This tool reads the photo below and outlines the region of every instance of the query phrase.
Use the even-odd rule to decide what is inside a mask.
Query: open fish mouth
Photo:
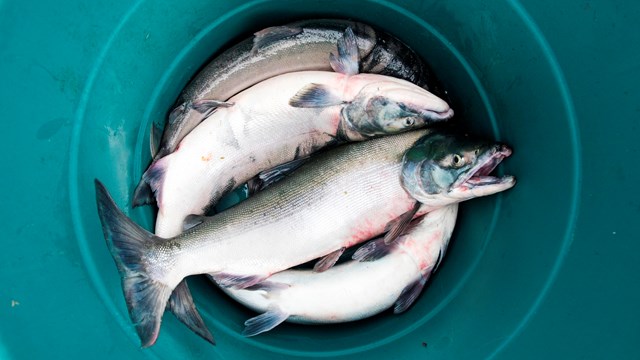
[[[464,174],[460,176],[452,186],[452,189],[459,188],[472,188],[493,185],[512,183],[515,179],[511,176],[494,176],[490,175],[500,162],[512,154],[512,149],[505,145],[496,145],[490,150],[481,155],[477,164]]]

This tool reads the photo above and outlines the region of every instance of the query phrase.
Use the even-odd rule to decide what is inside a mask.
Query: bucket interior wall
[[[339,325],[308,326],[285,323],[265,334],[247,339],[241,335],[244,321],[256,314],[225,296],[202,276],[188,278],[195,301],[218,343],[214,348],[200,339],[168,313],[164,317],[157,345],[136,355],[166,359],[184,356],[199,358],[349,357],[361,355],[380,360],[400,353],[404,358],[426,357],[430,359],[483,358],[498,354],[526,327],[552,286],[574,235],[579,205],[583,167],[579,128],[565,76],[548,41],[526,9],[517,0],[491,1],[388,1],[382,0],[303,2],[290,0],[218,1],[201,0],[173,1],[140,0],[118,5],[97,26],[110,29],[103,41],[91,45],[97,55],[86,71],[86,81],[75,83],[71,80],[58,86],[74,87],[78,102],[71,120],[50,126],[69,127],[69,154],[62,165],[65,199],[68,203],[75,266],[100,300],[95,306],[112,333],[123,333],[128,342],[111,346],[137,348],[139,343],[125,306],[118,273],[105,244],[96,212],[94,178],[104,182],[118,205],[139,224],[152,231],[155,213],[151,207],[130,208],[133,191],[150,160],[149,131],[153,123],[161,123],[186,84],[212,57],[263,28],[309,18],[343,18],[364,22],[396,36],[424,58],[447,90],[458,126],[468,133],[508,143],[515,152],[499,166],[499,173],[516,175],[518,183],[511,191],[463,203],[446,259],[416,303],[404,314],[394,315],[389,311],[365,320]],[[88,27],[74,33],[78,42],[70,48],[79,53],[92,40]],[[15,340],[10,333],[1,334],[8,344]],[[10,349],[20,355],[29,351]]]

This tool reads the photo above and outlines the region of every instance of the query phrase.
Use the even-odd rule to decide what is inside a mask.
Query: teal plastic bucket
[[[638,175],[638,32],[633,23],[639,14],[639,5],[582,2],[454,1],[237,1],[219,2],[195,0],[181,2],[141,0],[133,1],[26,5],[15,1],[0,2],[0,86],[5,122],[9,129],[5,150],[7,167],[2,178],[5,249],[0,255],[0,356],[11,358],[44,358],[115,357],[170,359],[180,357],[210,359],[339,357],[458,359],[473,358],[537,358],[553,355],[566,358],[640,358],[635,343],[640,339],[639,274],[630,267],[637,261],[639,197],[633,192]],[[503,194],[464,203],[446,261],[416,304],[403,315],[384,314],[354,323],[325,326],[284,325],[252,339],[240,336],[244,321],[255,314],[232,301],[203,278],[190,278],[195,301],[219,344],[214,347],[199,338],[166,313],[157,345],[143,351],[128,316],[116,269],[104,242],[96,211],[93,178],[104,181],[118,204],[137,222],[151,230],[154,216],[150,207],[131,210],[131,194],[149,160],[148,131],[152,122],[162,119],[187,81],[214,55],[263,28],[305,18],[344,18],[365,22],[395,35],[427,60],[448,91],[458,120],[472,133],[503,141],[514,147],[514,155],[501,165],[501,172],[517,175],[518,186]]]

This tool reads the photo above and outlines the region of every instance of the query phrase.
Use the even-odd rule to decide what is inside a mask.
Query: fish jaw
[[[412,148],[405,153],[403,160],[402,181],[404,189],[424,205],[433,209],[483,196],[491,195],[509,189],[515,185],[515,178],[511,176],[491,176],[490,174],[503,160],[511,155],[512,151],[508,146],[501,144],[493,144],[468,138],[463,136],[437,132],[432,132],[417,141]]]
[[[477,164],[463,176],[458,178],[449,191],[449,197],[457,199],[466,200],[478,197],[492,195],[509,189],[515,186],[516,180],[514,176],[490,176],[490,174],[501,162],[512,154],[512,149],[505,145],[500,144],[494,146],[492,150],[484,154],[480,158]]]

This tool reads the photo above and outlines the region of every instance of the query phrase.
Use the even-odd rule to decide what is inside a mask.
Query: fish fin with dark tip
[[[438,250],[438,257],[436,260],[435,266],[434,264],[433,266],[433,270],[431,270],[432,275],[434,273],[438,270],[438,268],[442,262],[442,260],[446,251],[446,249],[443,249],[441,247],[439,252]]]
[[[134,191],[132,205],[134,207],[153,204],[155,201],[154,195],[152,190],[148,183],[142,178]]]
[[[395,248],[394,244],[386,244],[382,238],[371,241],[362,246],[353,254],[352,259],[362,262],[374,261],[379,259],[387,255]]]
[[[224,287],[232,287],[236,289],[243,289],[257,284],[263,281],[266,277],[262,276],[252,275],[238,275],[226,273],[217,273],[209,275],[219,286]]]
[[[359,52],[356,38],[350,26],[345,31],[342,38],[338,39],[337,46],[338,53],[337,57],[334,53],[330,53],[330,65],[335,72],[350,75],[355,75],[359,73]]]
[[[258,175],[247,181],[246,187],[247,185],[247,196],[251,196],[255,194],[261,190],[263,186],[263,182],[259,177]]]
[[[260,290],[273,292],[274,291],[282,290],[287,289],[291,287],[291,285],[279,282],[269,281],[270,280],[266,280],[246,288],[244,290],[256,291]]]
[[[346,104],[339,95],[333,93],[331,89],[325,85],[312,83],[307,85],[297,92],[289,101],[289,106],[300,108],[318,108]]]
[[[143,229],[121,212],[102,183],[96,179],[95,183],[98,214],[101,221],[103,233],[107,244],[122,279],[122,286],[130,316],[143,347],[148,347],[154,344],[157,339],[163,314],[172,291],[170,287],[152,278],[148,272],[148,264],[145,258],[146,253],[155,243],[164,240]]]
[[[229,102],[214,100],[201,99],[201,100],[194,101],[191,105],[191,108],[195,110],[201,114],[203,114],[203,118],[210,116],[216,109],[221,107],[225,108],[230,107],[234,105],[233,103]]]
[[[395,220],[389,231],[385,234],[384,239],[385,244],[389,244],[393,242],[408,229],[409,225],[410,224],[421,205],[419,202],[416,202],[412,208],[412,209],[403,214]]]
[[[325,256],[318,261],[314,266],[313,271],[316,272],[323,272],[334,266],[335,264],[346,249],[346,247],[343,247]]]
[[[274,306],[268,309],[265,313],[249,319],[244,323],[245,327],[242,333],[243,336],[249,337],[254,336],[272,329],[286,320],[290,315],[279,308]]]
[[[203,215],[199,215],[191,214],[193,215],[189,215],[184,219],[183,224],[183,232],[187,230],[197,226],[201,224],[206,220],[207,216]]]
[[[303,30],[301,27],[291,26],[273,26],[254,33],[253,46],[251,50],[251,54],[254,55],[261,49],[277,41],[293,36],[297,35],[303,32]]]
[[[149,142],[150,148],[150,153],[152,158],[154,158],[158,152],[163,132],[163,128],[154,121],[151,125]]]
[[[169,161],[168,157],[164,157],[152,163],[143,175],[141,180],[134,192],[133,201],[132,205],[135,207],[148,204],[152,204],[154,202],[154,198],[160,208],[162,201],[162,185],[166,171],[166,168]]]
[[[405,287],[396,301],[394,305],[394,314],[399,314],[407,310],[415,301],[418,297],[422,291],[428,279],[429,275],[421,276],[419,279]]]
[[[258,176],[261,181],[260,188],[259,186],[258,190],[262,190],[271,185],[279,181],[297,169],[303,164],[309,160],[309,157],[303,157],[305,158],[296,159],[283,164],[277,166],[265,171],[261,172]]]
[[[160,138],[159,146],[157,151],[153,158],[155,160],[159,159],[173,152],[176,148],[182,138],[176,138],[176,134],[179,134],[179,126],[184,122],[187,111],[190,107],[190,102],[184,102],[174,107],[170,112],[169,112],[163,133]]]
[[[169,309],[176,317],[179,320],[191,330],[198,335],[210,343],[216,345],[213,336],[206,326],[202,318],[197,310],[188,286],[185,279],[178,284],[169,298],[168,307]]]

